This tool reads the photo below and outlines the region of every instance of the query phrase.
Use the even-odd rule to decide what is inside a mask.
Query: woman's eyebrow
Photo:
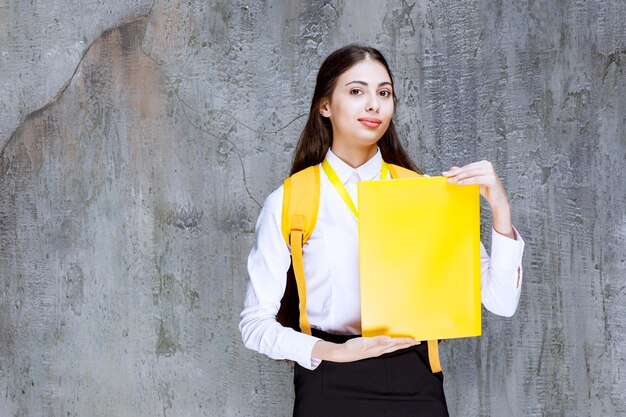
[[[346,84],[346,86],[351,84],[354,83],[360,84],[366,86],[369,84],[363,81],[355,80],[356,81],[352,81]],[[389,82],[385,81],[378,84],[378,87],[380,87],[384,85],[388,85],[391,86],[393,85]]]

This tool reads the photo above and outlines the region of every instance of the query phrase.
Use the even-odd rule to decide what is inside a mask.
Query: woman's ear
[[[329,118],[331,116],[328,99],[325,99],[321,101],[319,109],[320,113],[323,117]]]

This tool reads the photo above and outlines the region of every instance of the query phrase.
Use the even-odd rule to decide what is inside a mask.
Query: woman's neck
[[[377,154],[377,147],[375,144],[369,147],[346,147],[334,143],[331,147],[331,151],[344,162],[354,168],[356,168],[364,164],[374,156]]]

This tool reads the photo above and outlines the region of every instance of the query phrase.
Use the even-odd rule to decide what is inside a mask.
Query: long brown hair
[[[381,53],[376,48],[354,44],[350,44],[331,53],[323,62],[318,73],[308,119],[298,141],[292,162],[291,175],[303,169],[321,163],[332,144],[333,138],[331,121],[321,115],[319,109],[323,100],[330,99],[338,78],[352,66],[369,58],[378,62],[384,66],[388,73],[393,87],[393,77],[387,62]],[[403,147],[398,136],[392,119],[388,128],[377,144],[380,149],[384,161],[410,169],[421,174],[422,172],[414,163]],[[397,100],[394,89],[393,98],[396,106]]]

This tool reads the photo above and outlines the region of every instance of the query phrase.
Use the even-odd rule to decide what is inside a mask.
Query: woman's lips
[[[359,118],[358,121],[362,123],[364,125],[368,127],[373,128],[377,127],[383,122],[379,119],[373,118]]]

